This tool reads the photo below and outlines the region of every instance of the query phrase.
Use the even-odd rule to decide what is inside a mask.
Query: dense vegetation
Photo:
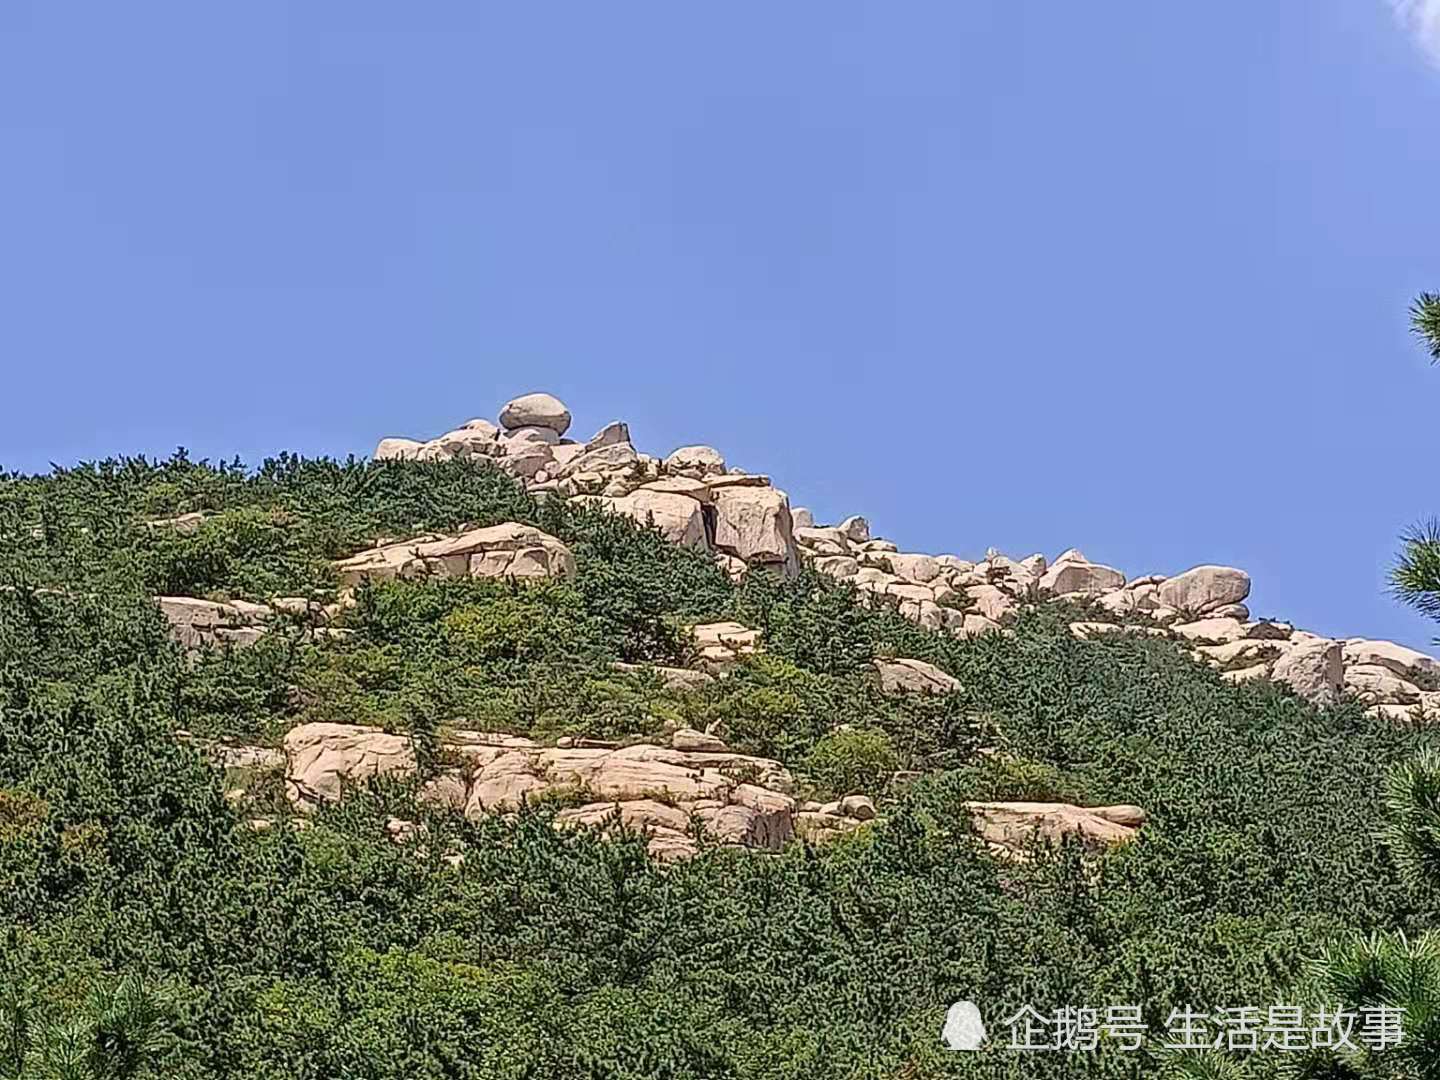
[[[960,642],[859,604],[853,592],[809,573],[788,584],[760,575],[737,589],[709,562],[621,519],[532,498],[481,464],[307,461],[284,456],[253,471],[176,459],[125,460],[0,481],[0,898],[5,919],[2,1073],[15,1076],[709,1078],[1140,1077],[1181,1066],[1158,1051],[1016,1054],[1000,1043],[974,1056],[947,1052],[938,1037],[948,1004],[973,998],[992,1020],[1020,1008],[1141,1003],[1156,1033],[1176,1005],[1269,1005],[1318,991],[1310,963],[1348,931],[1403,930],[1418,938],[1438,911],[1434,881],[1401,871],[1380,833],[1387,773],[1434,741],[1369,719],[1351,702],[1320,712],[1270,683],[1230,686],[1165,641],[1141,636],[1074,641],[1058,605],[1028,612],[1009,635]],[[311,829],[250,830],[247,818],[284,809],[278,776],[226,777],[203,749],[213,739],[274,744],[291,725],[314,718],[366,723],[411,733],[425,751],[452,722],[537,736],[646,737],[670,721],[719,722],[735,747],[784,759],[818,795],[865,789],[882,798],[882,820],[846,840],[769,855],[715,848],[690,863],[663,868],[645,858],[644,841],[555,832],[542,805],[509,820],[472,821],[415,802],[415,784],[376,784],[318,815]],[[507,520],[532,521],[574,547],[580,573],[569,583],[407,582],[363,590],[344,639],[319,643],[282,624],[255,647],[187,657],[170,640],[151,595],[334,597],[328,562],[387,537]],[[1023,864],[996,861],[972,833],[960,803],[978,797],[1138,803],[1152,814],[1141,841],[1098,860],[1067,844]],[[612,661],[687,662],[684,622],[729,617],[765,631],[765,652],[730,678],[688,693],[612,668]],[[959,678],[964,689],[941,699],[880,695],[868,662],[887,653],[931,660]],[[1268,1077],[1287,1061],[1274,1054],[1213,1066]],[[397,843],[384,828],[392,814],[423,823],[423,839]],[[209,516],[191,535],[145,522],[197,510]],[[1355,1075],[1319,1061],[1308,1075]]]

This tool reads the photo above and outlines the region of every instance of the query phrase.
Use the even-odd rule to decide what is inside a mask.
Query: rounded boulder
[[[572,418],[569,409],[554,396],[544,393],[531,393],[516,398],[508,402],[502,409],[499,416],[500,424],[508,431],[523,428],[537,427],[550,430],[561,436],[569,429]]]

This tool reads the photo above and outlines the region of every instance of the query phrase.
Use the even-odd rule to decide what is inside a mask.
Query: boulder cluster
[[[464,730],[446,733],[441,748],[452,765],[423,785],[420,798],[476,818],[489,814],[513,815],[527,804],[555,806],[553,826],[561,830],[589,828],[606,834],[622,827],[645,837],[649,854],[668,863],[695,857],[705,842],[760,851],[778,851],[794,839],[826,844],[877,818],[874,800],[855,793],[827,803],[797,800],[790,772],[774,760],[733,753],[715,736],[683,729],[673,733],[669,747],[646,743],[625,746],[565,739],[552,748],[521,737]],[[215,747],[214,754],[228,769],[283,769],[287,796],[300,816],[292,822],[299,827],[318,806],[338,800],[347,788],[380,777],[414,777],[418,764],[410,737],[371,727],[324,722],[300,725],[288,732],[280,751],[244,746]],[[1072,835],[1094,850],[1133,840],[1147,817],[1141,808],[1130,806],[1085,808],[1061,803],[993,802],[964,804],[979,837],[997,857],[1023,860],[1033,839],[1055,842]],[[418,829],[414,822],[391,818],[387,831],[396,842],[412,839]],[[249,824],[257,830],[274,828],[274,818],[256,818]]]
[[[583,443],[565,437],[572,419],[568,407],[549,394],[518,397],[501,408],[497,424],[478,419],[430,441],[382,439],[374,456],[427,460],[483,455],[535,493],[591,502],[655,526],[674,543],[709,551],[737,579],[754,566],[793,575],[802,565],[853,585],[861,592],[930,628],[964,636],[1003,630],[1022,605],[1058,598],[1082,598],[1098,604],[1114,620],[1079,622],[1071,628],[1082,638],[1117,631],[1153,633],[1181,640],[1233,682],[1262,677],[1282,682],[1317,704],[1353,693],[1378,717],[1415,722],[1440,717],[1440,672],[1434,659],[1391,642],[1328,639],[1275,621],[1252,620],[1246,602],[1252,587],[1248,573],[1232,567],[1203,565],[1173,576],[1149,575],[1133,579],[1072,549],[1050,561],[1039,553],[1015,560],[991,548],[979,561],[948,554],[908,553],[874,535],[864,517],[853,516],[833,525],[817,525],[810,510],[790,507],[788,496],[765,477],[727,466],[724,456],[711,446],[686,446],[660,458],[635,450],[627,423],[613,421]],[[721,641],[703,645],[718,655],[726,651]]]
[[[557,805],[556,828],[595,827],[605,830],[621,824],[646,835],[650,853],[666,862],[692,857],[705,839],[725,845],[776,851],[800,833],[839,835],[876,816],[871,800],[854,796],[831,806],[796,802],[791,774],[777,761],[730,752],[719,738],[683,729],[672,734],[670,747],[646,743],[624,746],[568,740],[550,748],[520,737],[461,730],[449,732],[441,744],[446,758],[457,763],[423,785],[422,797],[471,816],[514,813],[527,803]],[[339,798],[345,787],[377,777],[414,775],[417,765],[410,737],[365,726],[312,722],[293,729],[284,738],[283,755],[287,796],[302,813]]]
[[[748,566],[767,566],[792,575],[798,568],[788,496],[771,485],[769,479],[728,467],[721,453],[708,446],[681,447],[662,459],[636,450],[627,424],[617,421],[606,425],[585,443],[566,437],[572,415],[563,404],[549,394],[527,394],[508,403],[500,411],[498,425],[479,418],[428,442],[387,437],[378,444],[374,457],[421,460],[484,457],[538,495],[553,494],[604,506],[641,522],[653,522],[671,542],[712,552],[731,575],[740,576]]]

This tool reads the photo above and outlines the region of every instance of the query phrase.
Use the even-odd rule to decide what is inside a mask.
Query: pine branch
[[[1404,546],[1390,576],[1392,590],[1397,598],[1432,618],[1440,620],[1440,519],[1431,519],[1410,528],[1401,537]]]
[[[1413,332],[1422,339],[1429,351],[1433,362],[1440,363],[1440,294],[1422,293],[1412,305],[1410,310]]]

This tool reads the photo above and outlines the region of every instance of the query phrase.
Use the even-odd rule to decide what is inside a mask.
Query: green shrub
[[[824,736],[812,746],[803,763],[804,774],[821,790],[836,796],[852,793],[879,793],[899,766],[899,759],[886,732],[870,729],[836,731]]]

